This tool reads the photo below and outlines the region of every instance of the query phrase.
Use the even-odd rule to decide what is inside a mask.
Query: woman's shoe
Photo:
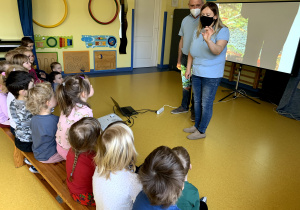
[[[197,130],[191,134],[186,137],[190,140],[192,140],[201,139],[206,137],[206,136],[205,132],[204,134],[202,134]]]
[[[193,127],[183,129],[184,132],[189,133],[193,133],[198,130],[196,128],[195,126],[191,126]]]

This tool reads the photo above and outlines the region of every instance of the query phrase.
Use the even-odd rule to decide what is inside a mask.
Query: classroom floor
[[[193,167],[187,179],[197,187],[201,196],[207,196],[209,209],[250,209],[300,209],[299,200],[300,190],[300,154],[299,150],[300,146],[299,136],[300,122],[280,115],[275,112],[275,105],[261,101],[260,105],[245,98],[239,98],[227,102],[215,104],[213,116],[207,131],[207,137],[202,140],[191,141],[186,139],[186,134],[181,129],[194,125],[190,120],[190,113],[174,115],[169,112],[173,109],[165,106],[165,111],[160,115],[150,112],[136,116],[132,129],[135,136],[135,145],[139,154],[137,165],[141,164],[145,158],[152,150],[161,145],[172,147],[182,145],[189,151]],[[95,90],[95,94],[89,101],[94,113],[94,117],[98,118],[113,112],[111,96],[122,106],[131,106],[135,109],[160,109],[163,105],[178,106],[181,101],[181,88],[180,73],[172,71],[151,73],[89,78]],[[14,168],[13,159],[13,145],[1,130],[0,135],[0,186],[1,190],[0,201],[0,209],[59,209],[58,205],[29,171],[27,167]],[[223,91],[224,87],[219,87],[215,102],[229,93]]]

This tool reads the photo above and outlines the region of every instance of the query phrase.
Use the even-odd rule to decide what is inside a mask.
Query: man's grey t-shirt
[[[187,16],[182,20],[182,21],[180,30],[178,35],[181,36],[183,36],[183,44],[182,53],[186,55],[188,55],[190,49],[190,45],[192,40],[194,31],[197,29],[199,22],[199,16],[195,19],[191,14]]]

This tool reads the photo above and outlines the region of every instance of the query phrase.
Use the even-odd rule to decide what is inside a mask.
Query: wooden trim
[[[257,89],[259,84],[261,72],[261,68],[257,68],[254,80],[253,87],[255,89]]]

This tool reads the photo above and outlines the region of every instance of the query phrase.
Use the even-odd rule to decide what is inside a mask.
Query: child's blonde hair
[[[35,85],[36,86],[29,90],[28,91],[28,98],[26,104],[26,109],[30,111],[33,115],[37,115],[38,114],[43,110],[47,109],[48,108],[47,103],[48,100],[49,102],[54,95],[54,93],[50,83],[46,82],[43,83],[39,83]]]
[[[22,54],[18,54],[14,55],[12,59],[12,63],[15,64],[22,66],[23,66],[24,63],[29,61],[28,57],[26,55]]]
[[[3,61],[0,61],[0,71],[5,71],[6,72],[9,67],[11,64],[11,63],[5,60],[1,60]]]
[[[69,142],[75,154],[75,156],[71,174],[70,175],[69,179],[72,183],[73,175],[76,166],[79,155],[84,152],[91,152],[95,151],[96,147],[97,139],[99,138],[101,130],[101,126],[98,120],[94,118],[90,117],[84,117],[78,121],[73,124],[70,128],[69,133]]]
[[[11,63],[12,63],[12,62],[14,55],[19,54],[19,51],[17,50],[12,50],[8,51],[5,55],[6,62],[7,61]]]
[[[22,71],[29,72],[28,69],[27,69],[22,66],[15,64],[14,64],[10,65],[11,66],[7,69],[6,73],[6,77],[8,77],[9,74],[14,71]]]
[[[134,144],[134,138],[132,130],[128,126],[121,122],[116,122],[118,123],[114,123],[107,127],[98,140],[97,145],[97,150],[96,155],[94,159],[95,162],[98,167],[98,172],[100,176],[104,176],[106,179],[110,179],[110,174],[124,169],[131,170],[135,171],[135,165],[137,154]]]
[[[3,93],[7,93],[8,91],[5,84],[6,74],[6,72],[4,71],[0,71],[0,83],[1,87],[0,92]]]
[[[65,78],[63,83],[59,85],[57,89],[56,88],[57,100],[58,104],[61,110],[64,115],[69,116],[73,108],[76,104],[77,103],[90,107],[88,103],[84,102],[81,98],[81,93],[83,92],[87,94],[88,96],[90,93],[90,85],[88,81],[88,77],[82,74],[79,74]]]

